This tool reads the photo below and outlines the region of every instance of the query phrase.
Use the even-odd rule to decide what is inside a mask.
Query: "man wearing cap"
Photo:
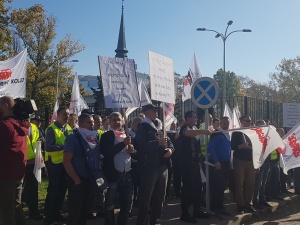
[[[35,152],[35,147],[37,143],[40,138],[40,135],[39,128],[43,119],[39,117],[41,116],[35,115],[30,120],[30,126],[27,138],[27,162],[25,175],[24,182],[23,200],[27,205],[29,209],[29,219],[35,219],[39,220],[43,218],[39,213],[38,210],[38,182],[33,172],[34,170],[36,153]]]
[[[139,210],[136,225],[148,225],[148,214],[149,206],[151,203],[150,221],[150,225],[158,224],[158,220],[161,216],[163,203],[165,198],[166,188],[168,177],[168,167],[169,159],[173,152],[174,148],[170,140],[166,137],[163,134],[161,121],[157,118],[160,107],[157,107],[152,104],[148,104],[142,108],[145,117],[138,127],[135,138],[137,151],[138,165],[141,175],[141,181],[139,198]]]

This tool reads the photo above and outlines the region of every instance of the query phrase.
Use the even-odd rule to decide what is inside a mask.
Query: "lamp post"
[[[56,87],[56,97],[58,100],[58,86],[59,74],[60,62],[61,61],[57,60],[57,72]],[[69,61],[63,61],[66,62],[80,62],[77,60],[71,60]]]
[[[222,109],[224,108],[226,100],[226,79],[225,62],[226,42],[227,38],[233,33],[238,32],[253,32],[249,29],[235,30],[227,34],[228,28],[234,22],[232,20],[228,21],[226,29],[224,34],[219,32],[218,31],[204,28],[198,28],[197,31],[209,31],[217,33],[215,37],[217,38],[221,37],[223,42],[223,70],[224,74],[223,81],[223,98],[222,105],[223,105]]]

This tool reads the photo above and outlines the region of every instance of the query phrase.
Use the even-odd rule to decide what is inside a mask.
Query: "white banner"
[[[70,113],[75,114],[78,116],[80,116],[81,112],[83,109],[87,109],[89,108],[87,104],[83,98],[82,97],[80,93],[79,82],[77,72],[74,76],[72,91],[70,103],[70,108],[69,106]]]
[[[288,127],[290,128],[296,126],[300,121],[300,104],[298,103],[283,103],[283,127]]]
[[[99,56],[98,57],[103,90],[106,108],[125,108],[140,107],[140,100],[138,92],[137,81],[135,67],[135,63],[133,59],[114,58],[110,57]]]
[[[148,105],[148,104],[152,104],[152,102],[150,98],[146,87],[143,81],[144,80],[141,80],[138,86],[138,89],[140,98],[141,106]],[[133,108],[127,108],[126,111],[126,117],[127,119],[129,115],[137,109],[140,107],[135,107]]]
[[[45,168],[44,159],[42,155],[41,146],[41,141],[37,141],[36,143],[35,150],[35,163],[33,173],[35,176],[38,182],[40,183],[42,179],[41,178],[41,170],[44,166]]]
[[[5,61],[0,61],[0,96],[10,95],[13,98],[25,98],[26,92],[26,72],[27,60],[26,62],[27,56],[27,49],[24,49],[24,50],[14,57],[9,59]]]
[[[241,127],[239,117],[238,115],[240,114],[238,107],[237,106],[233,108],[233,118],[232,122],[233,126],[233,129],[239,128]]]
[[[175,97],[174,76],[173,63],[172,59],[163,56],[149,51],[148,53],[149,57],[149,65],[150,69],[149,73],[151,86],[151,99],[163,102],[171,103],[175,104]]]

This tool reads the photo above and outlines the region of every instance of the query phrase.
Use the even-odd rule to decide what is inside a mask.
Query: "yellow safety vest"
[[[278,157],[277,150],[276,149],[272,151],[271,154],[271,160],[276,160]]]
[[[63,162],[63,148],[62,150],[54,151],[51,152],[45,151],[45,161],[48,161],[50,155],[51,159],[51,160],[54,164],[58,164]],[[49,127],[50,127],[53,129],[55,136],[56,141],[55,144],[60,145],[64,145],[66,138],[66,137],[62,131],[53,123],[46,129],[46,133]],[[69,135],[73,133],[72,129],[67,123],[66,128],[68,135]]]
[[[97,130],[98,136],[98,140],[100,140],[102,135],[104,132],[103,130],[99,129]]]
[[[200,142],[201,151],[201,155],[204,156],[206,155],[206,135],[203,135],[203,139],[201,143]],[[204,124],[201,124],[199,128],[200,130],[204,130],[205,129]],[[208,141],[209,141],[210,137],[209,135],[208,137]]]
[[[29,160],[35,158],[35,154],[34,149],[36,144],[39,137],[39,130],[37,126],[35,124],[31,123],[30,122],[31,126],[31,141],[28,135],[27,136],[27,160]]]

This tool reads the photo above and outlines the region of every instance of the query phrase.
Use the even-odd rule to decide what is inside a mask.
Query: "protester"
[[[0,213],[3,225],[26,225],[21,202],[22,184],[25,173],[26,159],[27,145],[26,138],[28,134],[29,122],[16,118],[14,114],[14,109],[15,103],[12,97],[8,96],[4,96],[0,98],[0,141],[1,145],[0,152],[1,155],[0,160]]]
[[[207,141],[209,141],[210,136],[208,136],[201,134],[200,136],[200,140],[201,156],[203,161],[205,161],[206,151],[207,151],[206,147],[206,137],[208,137],[208,140]],[[208,126],[211,130],[213,128],[212,126],[213,118],[211,114],[209,114],[209,117]],[[205,116],[204,114],[203,119],[204,122],[200,124],[199,129],[201,130],[205,130]]]
[[[214,118],[213,121],[212,125],[215,130],[219,127],[220,120],[218,118]]]
[[[73,133],[77,132],[78,128],[79,128],[78,123],[78,116],[75,114],[70,114],[68,120],[68,122],[67,122],[70,127],[72,128],[73,132]]]
[[[255,180],[255,171],[253,163],[252,151],[252,144],[248,136],[247,136],[241,132],[233,132],[231,140],[231,148],[234,152],[233,153],[233,166],[234,170],[235,190],[235,199],[237,203],[237,209],[238,213],[242,213],[246,212],[253,213],[257,213],[257,211],[252,207],[251,202],[253,197]],[[251,122],[251,118],[247,115],[240,116],[240,121],[241,127],[250,127]]]
[[[209,214],[201,210],[201,202],[203,198],[201,174],[200,175],[201,163],[201,152],[199,140],[199,135],[209,135],[212,133],[208,130],[202,129],[194,129],[197,122],[197,117],[195,112],[191,111],[187,111],[185,114],[185,122],[186,124],[181,127],[180,132],[181,143],[180,156],[180,165],[182,177],[181,207],[182,212],[180,220],[190,223],[197,223],[197,220],[194,218],[202,218],[207,219],[209,216]],[[193,204],[193,217],[189,212],[189,207]]]
[[[96,184],[91,181],[90,177],[92,177],[92,171],[96,171],[99,170],[99,155],[100,157],[99,143],[97,139],[98,134],[93,129],[94,122],[92,116],[88,114],[81,114],[79,117],[79,122],[78,133],[69,135],[65,141],[64,150],[64,155],[63,164],[69,177],[68,198],[68,216],[67,225],[85,225],[87,217],[94,194],[95,186]]]
[[[66,106],[61,106],[57,111],[57,120],[53,123],[46,129],[45,148],[45,160],[48,173],[48,178],[49,182],[47,190],[47,194],[45,202],[44,214],[45,216],[44,221],[44,225],[49,225],[57,221],[65,221],[66,219],[61,215],[60,211],[64,200],[67,187],[66,178],[67,178],[65,169],[63,165],[63,152],[65,140],[68,135],[72,134],[72,129],[67,123],[69,115],[69,110]]]
[[[36,115],[30,119],[30,124],[29,133],[27,137],[27,160],[26,171],[24,181],[24,188],[22,197],[23,203],[24,201],[27,205],[29,210],[29,219],[33,219],[40,220],[44,218],[39,214],[38,207],[38,182],[36,178],[34,173],[35,161],[36,154],[35,150],[37,142],[41,139],[40,133],[39,129],[42,121],[44,120],[37,115]]]
[[[130,173],[131,165],[131,158],[130,154],[135,151],[131,142],[131,137],[126,135],[122,127],[123,121],[122,115],[118,112],[114,112],[110,114],[109,119],[110,130],[104,133],[102,136],[100,144],[101,153],[102,153],[104,157],[103,164],[103,170],[107,178],[108,182],[108,188],[105,197],[106,204],[106,208],[105,225],[115,225],[115,214],[114,216],[115,200],[117,194],[119,194],[120,208],[117,224],[120,225],[126,225],[128,220],[132,205],[133,192],[133,188],[132,181]]]
[[[138,127],[136,134],[136,145],[138,153],[138,166],[141,173],[141,181],[139,198],[139,208],[136,225],[148,225],[148,217],[149,207],[151,203],[150,218],[150,225],[157,224],[162,214],[162,208],[165,198],[167,181],[168,179],[167,171],[169,160],[174,150],[174,148],[171,142],[168,138],[163,136],[162,125],[161,121],[157,119],[157,115],[160,108],[155,106],[151,104],[143,106],[142,110],[145,115],[145,117]]]
[[[106,131],[102,130],[101,131],[102,123],[102,119],[100,115],[95,114],[93,115],[94,123],[94,130],[97,131],[98,135],[98,138],[100,141],[102,134]]]
[[[224,191],[227,183],[230,166],[231,150],[231,146],[230,137],[228,131],[230,121],[228,117],[222,117],[220,120],[220,125],[217,129],[218,133],[214,133],[210,136],[210,140],[208,144],[208,152],[210,155],[210,162],[215,165],[210,169],[211,191],[211,210],[218,216],[223,215],[228,216],[230,215],[224,207]]]
[[[107,118],[103,118],[102,123],[101,131],[102,130],[105,132],[109,130],[109,119]]]

